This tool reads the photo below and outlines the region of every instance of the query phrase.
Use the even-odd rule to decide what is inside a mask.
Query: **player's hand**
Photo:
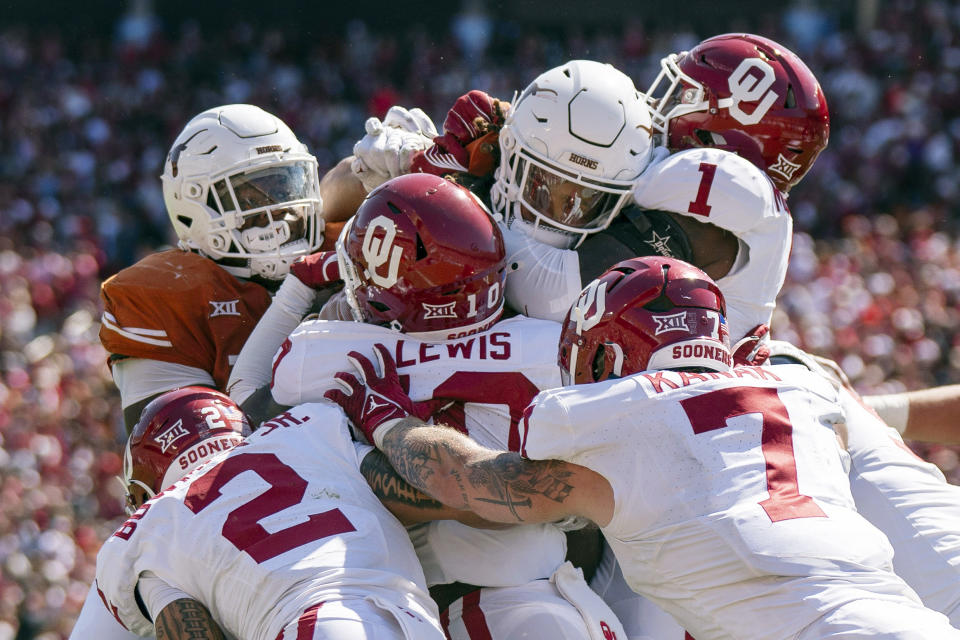
[[[736,343],[732,349],[733,362],[735,366],[744,365],[758,366],[763,364],[769,357],[770,353],[770,348],[762,341],[769,332],[769,327],[764,324],[759,324],[749,331],[747,335]]]
[[[354,159],[351,165],[351,171],[361,181],[367,193],[389,179],[410,172],[410,167],[414,154],[429,147],[437,133],[436,129],[429,117],[419,108],[408,110],[399,106],[392,106],[382,122],[376,117],[368,118],[365,124],[366,135],[353,146]]]
[[[411,159],[410,168],[410,173],[428,173],[442,177],[451,173],[468,171],[470,157],[468,151],[458,142],[454,136],[448,134],[436,138],[432,146],[422,151],[416,152]]]
[[[290,265],[290,273],[306,286],[319,290],[339,284],[341,280],[336,252],[332,251],[320,251],[310,255],[299,258]]]
[[[381,374],[378,374],[372,361],[355,350],[347,355],[360,377],[347,372],[340,372],[333,376],[338,387],[325,392],[324,397],[341,406],[353,424],[364,433],[369,442],[376,444],[375,433],[385,423],[395,420],[405,418],[415,413],[413,403],[401,385],[395,362],[386,346],[377,343],[374,347],[374,355],[378,363]]]
[[[506,111],[509,107],[509,103],[502,102],[479,90],[473,90],[458,98],[452,107],[448,112],[443,124],[444,138],[450,137],[464,147],[491,131],[496,131],[503,125]]]
[[[471,145],[489,134],[498,132],[503,124],[510,105],[506,102],[500,101],[479,90],[473,90],[459,97],[447,114],[443,125],[444,135],[435,138],[433,146],[414,154],[410,167],[410,172],[422,172],[442,176],[457,172],[472,172],[478,175],[485,173],[472,164]]]

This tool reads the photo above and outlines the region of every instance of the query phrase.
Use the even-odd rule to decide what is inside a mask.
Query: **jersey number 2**
[[[787,410],[775,389],[754,387],[736,387],[716,390],[679,401],[690,420],[695,434],[726,427],[726,419],[746,414],[757,413],[762,414],[761,449],[764,457],[769,498],[759,503],[772,522],[796,518],[817,517],[827,517],[821,508],[808,496],[800,494],[793,446],[792,427]]]
[[[268,490],[230,512],[222,529],[222,535],[239,550],[247,553],[259,564],[310,542],[334,535],[355,531],[355,527],[338,508],[310,515],[307,521],[271,533],[259,524],[260,520],[300,503],[305,493],[308,482],[273,454],[261,453],[232,454],[192,483],[185,497],[185,505],[196,514],[220,497],[222,487],[236,476],[247,471],[255,473],[271,486]]]

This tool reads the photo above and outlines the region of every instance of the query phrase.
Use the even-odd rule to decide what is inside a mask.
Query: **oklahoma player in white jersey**
[[[688,53],[668,56],[661,63],[663,71],[648,93],[661,108],[653,116],[671,147],[702,145],[733,150],[762,167],[783,194],[801,180],[826,142],[826,105],[815,77],[795,55],[769,39],[745,34],[730,34],[707,39]],[[851,487],[858,511],[886,534],[895,549],[894,567],[929,607],[946,614],[954,625],[960,625],[960,488],[948,484],[939,469],[914,455],[904,444],[902,437],[871,412],[851,388],[843,388],[840,393],[848,418]],[[750,243],[752,272],[739,288],[729,290],[729,278],[717,280],[733,314],[751,280],[763,275],[763,270],[785,271],[787,251],[755,254]],[[691,190],[668,192],[672,183],[651,174],[640,181],[634,195],[641,204],[677,211]],[[802,362],[811,368],[829,375],[814,358],[781,341],[768,343],[774,361]],[[756,301],[772,310],[780,285],[774,288],[759,287],[752,291]],[[749,245],[749,234],[720,221],[715,208],[703,219],[725,227]],[[758,209],[743,207],[740,225],[762,224]],[[942,432],[927,433],[920,429],[904,434],[926,438],[943,436]],[[725,202],[711,192],[701,200],[709,205]],[[949,387],[930,391],[950,400]],[[702,193],[708,175],[704,172],[698,184]],[[773,246],[779,243],[779,234],[768,235]],[[761,246],[767,242],[757,233]],[[905,420],[898,425],[903,433]]]
[[[235,637],[256,640],[358,639],[443,640],[436,607],[427,593],[419,563],[403,526],[369,489],[363,468],[367,457],[382,455],[352,440],[344,414],[329,403],[299,405],[269,421],[243,441],[239,434],[248,423],[239,408],[222,393],[202,387],[188,387],[164,394],[148,406],[129,439],[125,457],[125,474],[132,507],[143,504],[100,549],[96,581],[105,605],[125,627],[141,635],[153,635],[155,624],[160,637],[200,637],[186,633],[193,619],[178,619],[205,606],[214,624]],[[425,517],[456,517],[466,515],[434,504],[434,508],[390,508],[409,523]],[[182,627],[184,636],[170,633]]]
[[[398,177],[373,190],[337,242],[341,269],[356,321],[313,320],[302,323],[282,346],[273,364],[272,399],[283,406],[318,400],[334,385],[334,375],[349,364],[345,354],[352,349],[368,349],[377,343],[389,344],[422,414],[454,425],[485,446],[517,450],[521,444],[519,426],[522,410],[540,390],[561,384],[553,354],[559,334],[559,323],[518,317],[498,322],[503,306],[503,244],[496,224],[471,193],[451,182],[425,173]],[[543,639],[604,638],[605,630],[623,635],[619,623],[572,566],[564,563],[567,539],[559,528],[548,523],[486,531],[446,520],[413,527],[410,533],[450,638],[538,638]],[[258,382],[270,381],[270,363],[260,363],[261,379],[246,360],[246,347],[237,366],[233,394],[249,393]]]
[[[541,392],[524,413],[521,453],[485,449],[450,428],[428,425],[413,416],[413,404],[402,388],[390,352],[380,344],[373,350],[381,370],[358,351],[350,354],[360,378],[345,372],[337,376],[342,388],[328,393],[409,482],[453,507],[471,509],[489,520],[534,522],[572,516],[586,517],[597,523],[616,554],[629,585],[674,615],[698,640],[873,637],[895,639],[960,638],[943,615],[928,609],[890,566],[892,552],[884,536],[856,512],[847,481],[848,458],[841,444],[843,413],[834,385],[802,366],[731,368],[722,296],[716,284],[696,267],[668,258],[637,258],[618,264],[588,286],[570,312],[561,334],[559,360],[570,388]]]

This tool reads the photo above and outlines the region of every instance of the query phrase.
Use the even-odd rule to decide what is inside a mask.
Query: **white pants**
[[[862,599],[838,607],[808,627],[798,636],[797,640],[926,640],[960,640],[960,631],[950,626],[948,619],[942,614],[926,608],[917,603]]]
[[[685,640],[686,635],[685,631],[674,618],[649,600],[633,591],[626,583],[619,565],[610,547],[604,542],[601,560],[590,583],[590,587],[603,599],[620,620],[627,634],[627,640]]]
[[[395,606],[384,608],[368,600],[358,598],[320,603],[309,608],[296,620],[286,626],[276,640],[443,640],[444,636],[435,621],[425,621],[414,612]]]
[[[590,638],[585,622],[577,609],[561,595],[554,585],[547,580],[536,580],[521,586],[509,587],[488,587],[469,593],[452,603],[441,615],[441,621],[451,640],[584,640]]]

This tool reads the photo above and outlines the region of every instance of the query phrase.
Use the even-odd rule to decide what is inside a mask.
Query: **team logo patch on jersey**
[[[211,313],[209,317],[226,316],[240,316],[240,314],[237,307],[239,302],[239,298],[234,300],[224,301],[209,301],[212,307]]]
[[[668,315],[652,316],[657,324],[655,332],[655,336],[672,331],[679,331],[691,332],[686,322],[687,312],[679,312],[679,313]]]
[[[424,320],[448,318],[456,318],[458,317],[455,311],[456,302],[452,302],[440,305],[434,305],[423,303],[424,315]]]
[[[156,440],[161,447],[161,451],[164,453],[173,445],[176,440],[184,436],[188,435],[188,432],[182,423],[182,419],[180,419],[169,428],[156,436]]]
[[[644,241],[658,254],[665,257],[675,257],[668,246],[671,239],[670,235],[660,236],[656,231],[652,231],[650,239]]]
[[[780,154],[776,163],[768,167],[768,171],[779,175],[788,180],[792,179],[794,174],[801,165],[796,163],[793,163],[788,160],[781,154]]]

